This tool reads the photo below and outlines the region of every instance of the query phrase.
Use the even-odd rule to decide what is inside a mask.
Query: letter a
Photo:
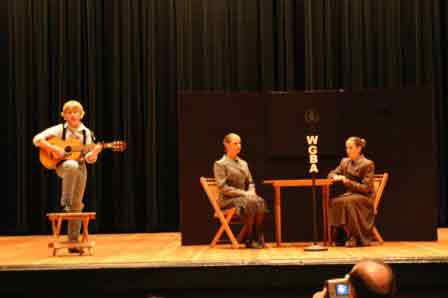
[[[318,169],[316,165],[317,164],[312,164],[310,168],[309,173],[318,173]]]

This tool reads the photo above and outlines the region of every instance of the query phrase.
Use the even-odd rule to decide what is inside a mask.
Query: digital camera
[[[350,284],[348,275],[347,275],[343,278],[330,279],[325,282],[325,286],[327,290],[326,292],[327,294],[326,298],[347,298],[352,297],[352,289]]]

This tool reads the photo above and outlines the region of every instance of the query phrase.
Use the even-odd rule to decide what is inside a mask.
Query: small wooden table
[[[293,180],[267,180],[263,181],[263,184],[270,184],[274,187],[275,195],[274,207],[275,225],[275,235],[277,246],[280,246],[282,241],[281,210],[281,188],[288,187],[312,187],[312,179],[295,179]],[[331,245],[331,233],[328,222],[328,214],[330,190],[330,185],[334,182],[330,179],[315,179],[315,185],[322,188],[322,193],[323,199],[322,204],[323,218],[324,240],[325,245]]]
[[[53,256],[55,256],[58,249],[65,248],[76,248],[80,249],[80,254],[81,256],[86,248],[89,252],[89,256],[93,254],[93,249],[95,245],[95,242],[89,240],[89,236],[88,229],[89,221],[96,218],[96,212],[62,212],[60,213],[48,213],[47,216],[50,221],[51,221],[53,234],[53,241],[48,244],[48,248],[53,249]],[[82,237],[80,242],[62,241],[59,240],[63,219],[67,221],[80,220],[82,223]]]

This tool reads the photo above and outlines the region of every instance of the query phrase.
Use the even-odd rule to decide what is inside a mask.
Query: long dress
[[[357,160],[353,161],[348,158],[342,159],[338,167],[329,173],[328,177],[331,178],[335,175],[342,175],[349,179],[344,185],[346,192],[339,196],[332,199],[330,205],[330,216],[329,221],[332,226],[344,226],[348,228],[351,237],[355,237],[358,242],[362,245],[369,245],[372,237],[372,229],[374,221],[373,198],[375,194],[373,184],[375,167],[374,162],[361,155]]]
[[[250,172],[247,162],[240,158],[232,159],[225,155],[222,158],[214,163],[214,174],[220,193],[218,203],[222,209],[235,207],[238,215],[239,216],[244,219],[254,216],[258,213],[266,212],[266,205],[264,199],[255,194],[255,185]]]

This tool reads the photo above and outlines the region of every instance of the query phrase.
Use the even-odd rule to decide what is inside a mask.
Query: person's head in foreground
[[[363,260],[354,265],[351,271],[345,278],[328,280],[326,281],[324,289],[314,294],[312,298],[334,298],[341,297],[364,298],[386,298],[395,297],[396,287],[394,274],[390,266],[379,260]]]

